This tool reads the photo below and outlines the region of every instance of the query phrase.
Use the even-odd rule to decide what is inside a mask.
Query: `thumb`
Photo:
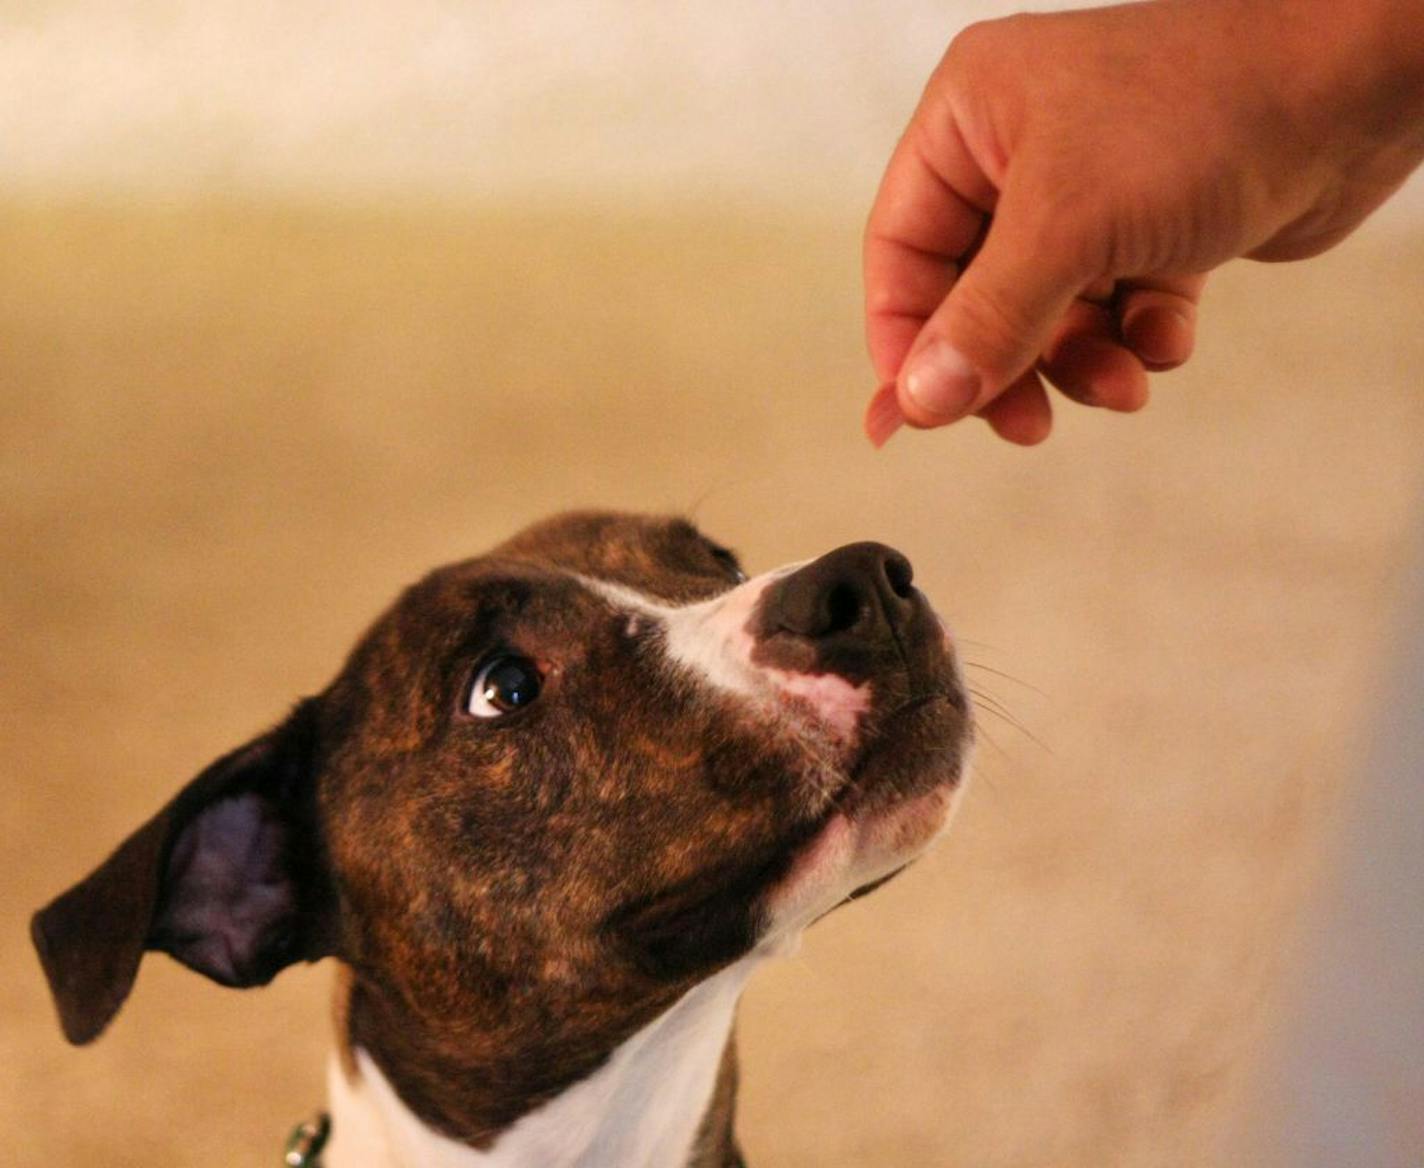
[[[939,307],[922,326],[897,378],[897,398],[907,421],[921,427],[939,426],[977,412],[1002,393],[1036,363],[1057,323],[1091,278],[1084,242],[1092,233],[1075,229],[1074,221],[1045,214],[1056,202],[1036,195],[1025,208],[1024,199],[1005,187],[983,244]]]

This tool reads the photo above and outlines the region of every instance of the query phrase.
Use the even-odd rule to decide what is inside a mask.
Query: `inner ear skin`
[[[151,948],[164,951],[223,985],[240,986],[265,983],[292,958],[300,898],[288,868],[294,846],[289,827],[260,795],[249,793],[220,802],[202,813],[183,829],[172,851],[165,880],[168,890],[147,941]]]
[[[315,812],[315,790],[322,764],[320,699],[302,703],[288,720],[244,755],[237,755],[227,764],[225,788],[190,815],[179,817],[164,864],[160,898],[147,941],[148,948],[162,951],[221,984],[242,987],[265,984],[290,963],[319,960],[336,952],[329,867]]]
[[[333,952],[326,861],[312,813],[312,786],[317,763],[317,701],[302,702],[284,724],[212,763],[85,879],[35,915],[31,932],[69,1041],[85,1044],[99,1035],[130,993],[145,950],[166,950],[197,971],[227,985],[260,985],[293,960],[313,960]]]

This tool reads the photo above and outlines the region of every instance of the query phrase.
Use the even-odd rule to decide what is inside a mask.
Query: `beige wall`
[[[1025,8],[1069,7],[993,0],[856,0],[669,4],[651,0],[549,0],[537,3],[468,3],[446,0],[352,4],[214,3],[210,0],[11,3],[0,8],[0,167],[6,189],[47,195],[62,191],[299,194],[332,197],[553,198],[602,195],[643,201],[689,194],[757,203],[863,203],[930,70],[956,30],[969,21]],[[1391,215],[1424,213],[1417,183]]]
[[[1133,419],[1062,408],[1056,439],[1034,453],[1003,447],[976,424],[868,450],[856,428],[868,381],[858,319],[858,228],[885,153],[952,28],[990,4],[385,4],[326,10],[280,5],[0,3],[0,857],[0,1160],[28,1167],[271,1162],[285,1125],[320,1098],[328,972],[296,970],[258,994],[224,992],[154,958],[114,1030],[84,1052],[63,1046],[23,933],[28,913],[80,874],[200,766],[324,683],[357,630],[400,585],[436,562],[473,553],[529,519],[570,504],[688,509],[759,568],[866,536],[900,545],[967,641],[985,703],[975,783],[951,839],[901,881],[829,921],[753,986],[744,1009],[745,1136],[754,1166],[1234,1168],[1245,1161],[1229,1132],[1255,1101],[1334,830],[1357,800],[1357,767],[1375,717],[1421,482],[1424,238],[1409,197],[1340,250],[1307,266],[1231,266],[1208,290],[1199,355]]]

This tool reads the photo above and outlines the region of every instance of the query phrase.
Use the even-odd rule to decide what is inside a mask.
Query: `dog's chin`
[[[836,807],[853,820],[873,818],[924,795],[959,783],[970,740],[968,709],[962,689],[955,685],[930,691],[899,706],[870,730],[864,746],[850,765],[846,782],[835,798]]]
[[[922,854],[947,826],[956,803],[970,742],[963,701],[949,695],[936,695],[911,703],[889,718],[848,774],[847,781],[812,837],[801,845],[786,872],[769,888],[764,903],[765,943],[774,947],[844,902],[878,887]]]

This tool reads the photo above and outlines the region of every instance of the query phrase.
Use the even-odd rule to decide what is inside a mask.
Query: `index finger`
[[[867,342],[876,376],[882,382],[894,380],[920,328],[945,299],[984,230],[993,197],[985,181],[963,181],[978,172],[952,123],[945,142],[928,143],[921,120],[923,111],[918,111],[888,163],[867,222],[862,252]]]

